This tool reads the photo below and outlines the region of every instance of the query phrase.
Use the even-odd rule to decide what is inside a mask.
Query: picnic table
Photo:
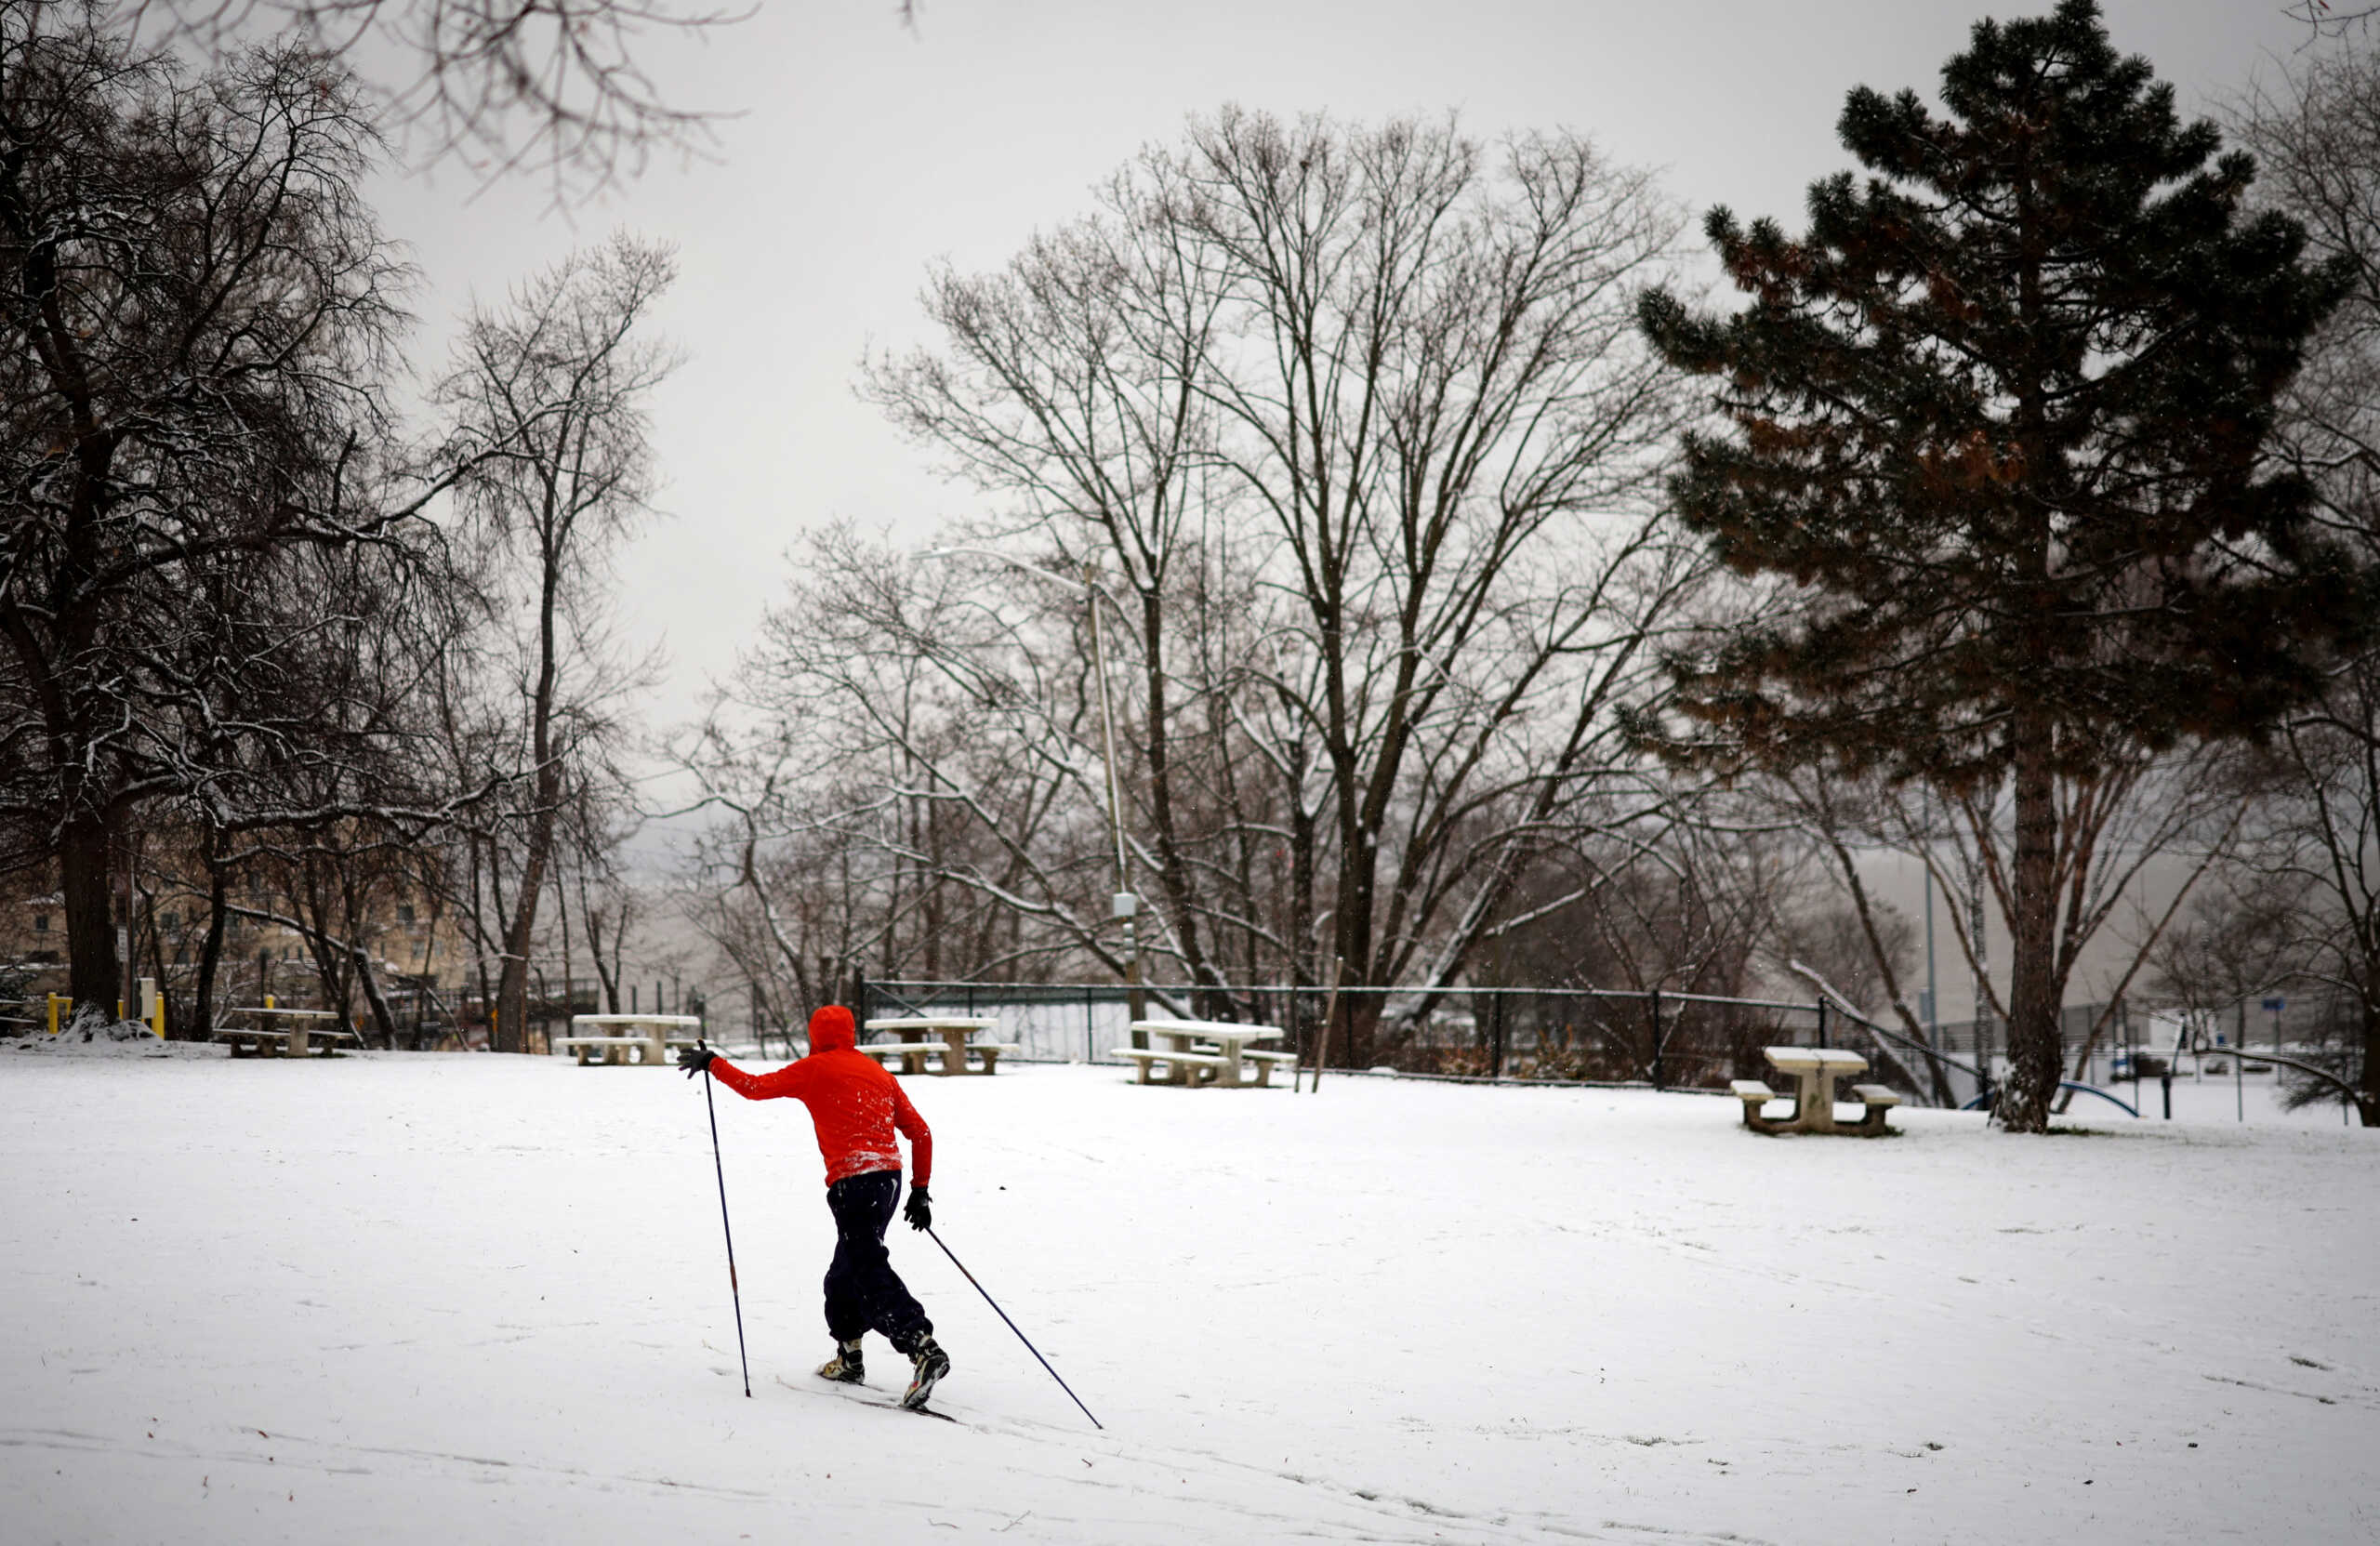
[[[1251,1044],[1281,1039],[1286,1033],[1278,1026],[1237,1023],[1151,1019],[1130,1022],[1130,1030],[1146,1034],[1157,1044],[1147,1048],[1115,1048],[1110,1054],[1137,1063],[1137,1083],[1153,1083],[1152,1065],[1162,1062],[1168,1069],[1162,1082],[1176,1085],[1236,1088],[1268,1085],[1270,1073],[1276,1064],[1295,1063],[1294,1053],[1255,1050]],[[1244,1077],[1250,1066],[1256,1073],[1252,1082]]]
[[[285,1029],[265,1024],[219,1026],[212,1034],[212,1039],[229,1044],[233,1057],[255,1055],[304,1057],[317,1040],[321,1042],[320,1056],[332,1056],[340,1042],[361,1042],[358,1034],[342,1024],[342,1017],[337,1011],[283,1008],[269,1003],[263,1006],[232,1007],[229,1014],[250,1016],[260,1022],[286,1021]]]
[[[929,1015],[867,1020],[864,1028],[866,1033],[889,1032],[902,1038],[896,1041],[861,1045],[857,1050],[889,1064],[896,1059],[904,1075],[926,1074],[928,1056],[937,1056],[940,1064],[932,1071],[944,1077],[974,1072],[989,1077],[995,1074],[999,1054],[1022,1051],[1018,1045],[972,1038],[996,1030],[998,1023],[994,1018]],[[980,1068],[970,1068],[970,1054],[980,1060]]]
[[[1784,1118],[1771,1119],[1762,1115],[1766,1103],[1781,1097],[1764,1081],[1755,1079],[1731,1080],[1730,1092],[1742,1103],[1745,1125],[1755,1131],[1771,1134],[1792,1132],[1883,1137],[1893,1133],[1884,1115],[1901,1097],[1885,1086],[1871,1083],[1854,1086],[1852,1093],[1864,1108],[1857,1121],[1838,1122],[1834,1116],[1835,1080],[1865,1073],[1868,1065],[1864,1057],[1848,1050],[1791,1046],[1765,1047],[1764,1056],[1772,1068],[1795,1079],[1795,1089],[1786,1097],[1793,1102],[1793,1110]]]
[[[574,1014],[571,1021],[573,1035],[549,1040],[549,1051],[557,1056],[566,1050],[575,1052],[581,1067],[598,1062],[609,1065],[627,1065],[630,1051],[639,1053],[639,1065],[668,1066],[669,1049],[696,1045],[699,1035],[669,1035],[670,1030],[699,1033],[703,1023],[697,1016],[634,1013],[621,1014]]]

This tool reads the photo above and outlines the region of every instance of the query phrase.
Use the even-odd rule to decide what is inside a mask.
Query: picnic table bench
[[[868,1020],[864,1028],[866,1033],[886,1032],[920,1037],[889,1042],[862,1044],[857,1050],[889,1064],[897,1059],[900,1073],[912,1076],[928,1073],[927,1058],[939,1058],[932,1072],[945,1077],[972,1072],[994,1076],[1000,1054],[1022,1052],[1021,1045],[972,1038],[997,1029],[998,1021],[994,1018],[930,1015]],[[981,1068],[969,1067],[970,1053],[980,1059]]]
[[[549,1053],[559,1055],[565,1050],[573,1051],[580,1067],[599,1063],[608,1065],[628,1065],[630,1051],[639,1053],[638,1065],[667,1066],[670,1049],[697,1045],[699,1035],[668,1035],[671,1030],[699,1032],[703,1022],[696,1016],[628,1013],[574,1015],[571,1020],[572,1035],[549,1040]]]
[[[1283,1038],[1281,1027],[1236,1023],[1152,1019],[1130,1022],[1130,1030],[1144,1033],[1163,1045],[1147,1048],[1114,1048],[1110,1055],[1137,1064],[1137,1083],[1163,1082],[1176,1086],[1233,1088],[1267,1086],[1275,1065],[1297,1063],[1294,1053],[1253,1049],[1251,1043]],[[1153,1077],[1153,1065],[1163,1064],[1168,1071],[1161,1081]],[[1244,1076],[1251,1066],[1256,1077],[1251,1080]]]
[[[1773,1068],[1794,1078],[1794,1089],[1782,1094],[1759,1079],[1734,1079],[1729,1092],[1742,1103],[1745,1126],[1759,1133],[1802,1132],[1885,1137],[1896,1131],[1886,1121],[1885,1113],[1902,1098],[1882,1084],[1855,1084],[1851,1092],[1864,1108],[1859,1119],[1839,1123],[1834,1117],[1834,1080],[1866,1072],[1866,1058],[1846,1050],[1771,1046],[1764,1049],[1764,1056]],[[1792,1100],[1794,1109],[1784,1118],[1769,1119],[1762,1114],[1767,1102],[1780,1098]]]
[[[321,1056],[332,1056],[342,1042],[362,1043],[359,1035],[340,1023],[342,1018],[337,1011],[284,1008],[269,1005],[234,1007],[228,1013],[290,1022],[286,1029],[260,1025],[228,1025],[216,1028],[211,1039],[228,1044],[234,1058],[255,1055],[305,1056],[318,1041]]]

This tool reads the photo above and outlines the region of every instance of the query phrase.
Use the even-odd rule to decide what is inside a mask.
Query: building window
[[[35,913],[33,922],[33,929],[35,932],[48,932],[50,928],[50,916],[46,913]]]
[[[416,911],[411,904],[399,904],[396,910],[398,920],[401,924],[410,925],[416,922]]]

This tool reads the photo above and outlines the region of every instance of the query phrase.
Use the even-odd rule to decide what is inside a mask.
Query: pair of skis
[[[965,1426],[959,1419],[923,1405],[909,1406],[896,1397],[888,1401],[878,1397],[871,1388],[863,1384],[854,1386],[847,1382],[835,1381],[820,1381],[822,1384],[832,1386],[840,1390],[867,1393],[844,1397],[886,1409],[893,1409],[933,1418]],[[779,1377],[774,1377],[777,1383],[790,1390],[804,1390],[809,1387],[796,1386]]]

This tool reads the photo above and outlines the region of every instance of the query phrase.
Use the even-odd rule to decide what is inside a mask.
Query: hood
[[[816,1011],[808,1023],[809,1050],[814,1054],[822,1051],[853,1050],[856,1045],[855,1024],[851,1011],[841,1005],[826,1005]]]

